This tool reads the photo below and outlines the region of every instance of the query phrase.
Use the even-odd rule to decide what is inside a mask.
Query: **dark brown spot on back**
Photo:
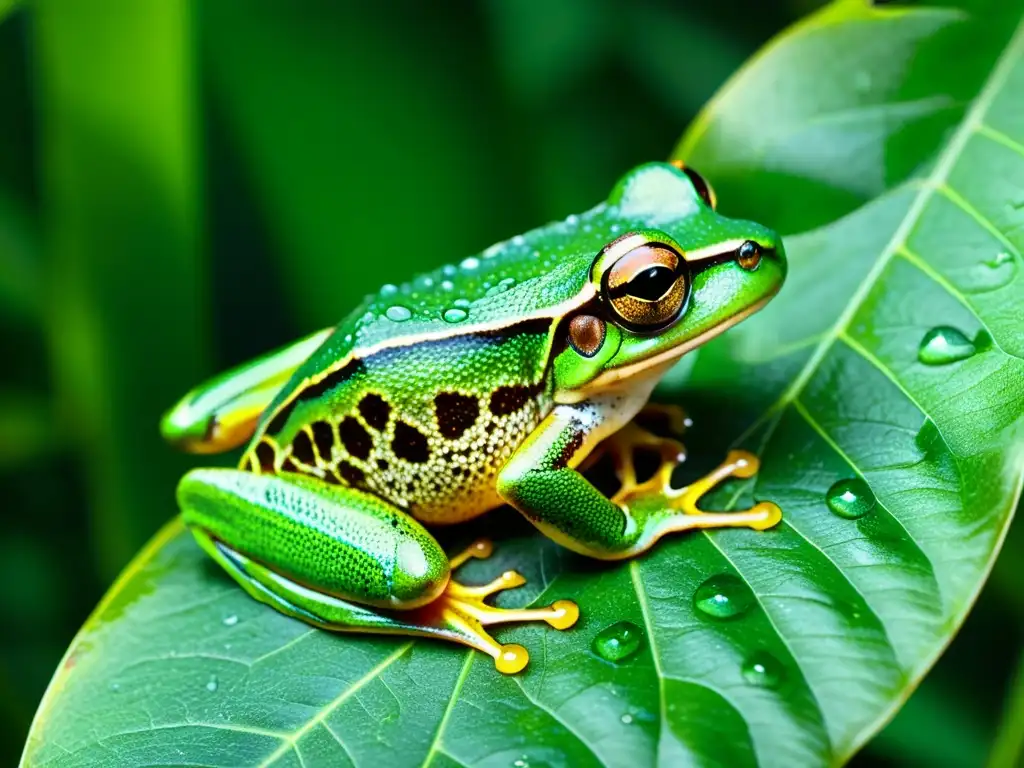
[[[284,459],[281,469],[285,472],[291,472],[296,473],[300,471],[298,467],[292,460],[290,457]]]
[[[365,460],[369,456],[372,446],[372,440],[369,434],[356,418],[349,416],[343,419],[339,426],[339,433],[343,444],[348,453],[353,457]]]
[[[311,425],[313,434],[313,438],[317,453],[323,462],[327,462],[331,461],[333,448],[335,441],[335,436],[333,428],[327,422],[319,421]]]
[[[315,465],[315,456],[312,443],[309,436],[305,430],[301,430],[296,435],[291,445],[292,455],[297,461],[310,466]]]
[[[387,471],[389,468],[389,464],[386,460],[382,459],[377,459],[376,463],[379,470],[383,471]]]
[[[436,418],[440,434],[449,439],[457,439],[477,421],[480,410],[477,398],[455,392],[442,392],[436,396],[434,400]]]
[[[402,421],[397,421],[395,428],[395,434],[392,443],[392,450],[397,457],[411,463],[425,463],[429,458],[429,448],[427,438],[416,428]]]
[[[497,388],[491,395],[489,406],[490,410],[494,415],[503,416],[517,412],[525,406],[540,390],[539,385],[535,387],[520,385],[511,385]]]
[[[255,451],[260,471],[267,472],[274,472],[274,467],[276,453],[272,445],[262,440],[256,447]]]
[[[376,393],[367,393],[360,402],[358,407],[360,412],[367,424],[372,428],[378,431],[384,431],[389,421],[391,408],[385,399]]]
[[[365,483],[365,473],[358,467],[342,460],[338,465],[337,469],[342,479],[351,486],[359,488],[363,487]]]

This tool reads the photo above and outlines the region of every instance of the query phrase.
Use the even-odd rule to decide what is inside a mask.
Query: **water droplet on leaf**
[[[840,480],[833,484],[826,493],[826,502],[830,510],[836,515],[845,519],[857,519],[867,514],[874,508],[876,501],[874,494],[863,480],[856,478]]]
[[[726,620],[738,617],[750,608],[754,599],[751,589],[736,576],[729,574],[719,574],[709,578],[700,585],[694,595],[694,606],[702,613],[717,620]]]
[[[593,640],[592,649],[596,655],[604,660],[615,663],[622,663],[636,654],[643,645],[644,639],[642,630],[632,622],[623,621],[611,625],[600,632]]]
[[[742,673],[745,680],[749,683],[760,687],[771,688],[777,687],[784,677],[784,669],[777,659],[767,652],[759,651],[749,657],[742,667]]]
[[[449,308],[444,311],[442,316],[445,321],[451,323],[456,323],[464,321],[468,317],[468,313],[465,309],[457,308]]]
[[[229,615],[222,620],[222,623],[226,626],[233,626],[237,624],[239,620],[237,615]]]
[[[939,326],[928,331],[922,339],[918,352],[918,358],[921,363],[934,366],[950,364],[970,357],[977,351],[973,342],[957,329],[947,326]]]
[[[207,691],[211,692],[215,692],[218,688],[218,681],[216,676],[211,676],[205,687]]]
[[[468,257],[461,262],[460,265],[461,268],[469,271],[477,269],[479,267],[480,263],[479,259],[475,257]]]
[[[388,308],[385,315],[391,320],[395,322],[402,322],[411,318],[411,311],[407,308],[400,305],[395,305]]]

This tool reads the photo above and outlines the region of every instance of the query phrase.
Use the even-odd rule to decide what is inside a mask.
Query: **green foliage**
[[[501,677],[480,654],[423,640],[336,636],[310,629],[251,601],[172,523],[136,558],[73,643],[38,715],[25,757],[28,765],[87,765],[115,758],[126,763],[234,765],[422,764],[622,765],[695,762],[780,765],[843,763],[900,707],[959,627],[993,564],[1024,482],[1024,340],[1019,191],[1024,185],[1024,120],[1016,107],[1024,91],[1024,13],[991,8],[870,10],[842,1],[775,42],[715,99],[680,148],[720,183],[719,193],[753,215],[773,212],[793,228],[829,220],[817,230],[787,239],[792,275],[781,296],[760,315],[705,348],[690,362],[684,391],[661,390],[686,405],[697,423],[688,444],[696,463],[713,461],[732,443],[761,452],[765,464],[757,479],[721,491],[722,505],[771,498],[785,510],[783,524],[771,532],[726,531],[677,537],[634,562],[598,566],[560,550],[506,512],[487,519],[488,531],[503,528],[498,561],[472,563],[464,576],[483,581],[512,563],[531,580],[513,599],[525,604],[572,596],[584,611],[579,626],[564,634],[529,626],[505,630],[500,637],[533,650],[532,666],[520,677]],[[831,151],[785,168],[790,151],[747,147],[742,132],[758,126]],[[625,620],[644,636],[635,655],[613,664],[591,648],[600,633]],[[1015,687],[996,759],[1012,759],[1019,746],[1019,693]],[[868,39],[901,56],[863,56],[873,102],[866,104],[864,82],[845,66]],[[707,610],[707,580],[736,606],[735,616]],[[290,171],[267,167],[264,188],[282,194]],[[923,703],[916,722],[944,722],[950,707],[929,710]],[[757,93],[769,82],[796,83],[762,104]],[[842,164],[855,155],[876,174],[859,174]],[[959,53],[966,34],[976,43],[966,62]],[[840,65],[821,66],[822,50],[832,51]],[[288,231],[324,228],[312,217]],[[820,195],[824,178],[843,194]]]

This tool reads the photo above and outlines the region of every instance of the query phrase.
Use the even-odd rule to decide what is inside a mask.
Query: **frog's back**
[[[574,216],[552,235],[552,228],[512,239],[454,266],[442,267],[400,286],[386,286],[351,313],[298,371],[268,410],[242,462],[253,471],[293,471],[373,492],[428,522],[456,522],[500,504],[495,488],[496,473],[551,408],[550,347],[561,306],[577,297],[588,273],[563,255],[558,235],[567,242],[582,227]],[[543,251],[536,239],[543,233]]]

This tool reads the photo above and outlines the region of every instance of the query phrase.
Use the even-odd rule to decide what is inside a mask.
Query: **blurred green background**
[[[338,319],[370,289],[479,250],[504,237],[590,206],[605,195],[619,173],[640,161],[665,157],[702,104],[761,43],[817,5],[813,0],[684,2],[589,0],[477,0],[371,3],[258,0],[42,0],[29,4],[0,0],[0,510],[0,764],[14,764],[37,703],[67,644],[105,589],[141,544],[174,513],[175,479],[193,462],[161,444],[156,428],[161,411],[204,376]],[[865,765],[982,765],[994,754],[1016,755],[1024,697],[1012,692],[1024,607],[1017,581],[1020,544],[1012,533],[1009,547],[969,624],[904,712],[855,762]]]

